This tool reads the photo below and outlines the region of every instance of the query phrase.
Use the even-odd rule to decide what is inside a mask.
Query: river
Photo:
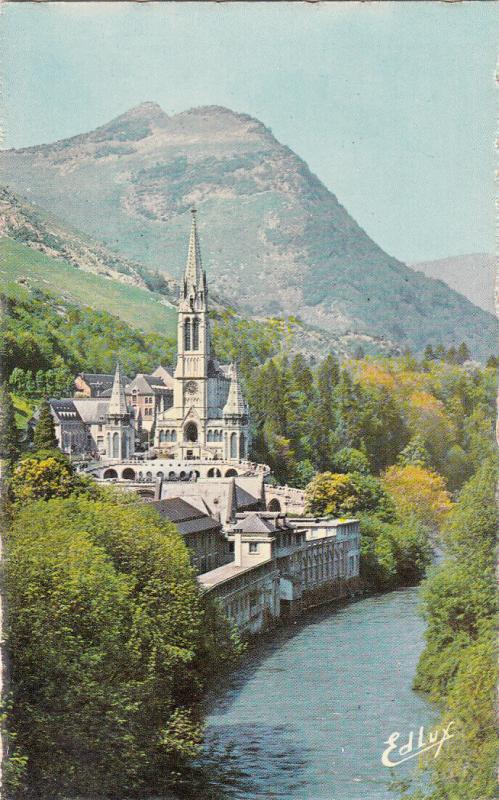
[[[395,800],[401,793],[389,789],[390,781],[405,778],[414,768],[416,759],[396,768],[393,773],[381,764],[384,742],[392,731],[401,731],[401,744],[412,729],[417,733],[421,725],[430,728],[435,719],[435,710],[410,687],[423,644],[424,625],[417,613],[417,589],[410,588],[362,599],[345,605],[321,607],[264,638],[254,647],[211,705],[207,719],[206,761],[220,772],[208,781],[215,793],[208,796],[246,800]]]

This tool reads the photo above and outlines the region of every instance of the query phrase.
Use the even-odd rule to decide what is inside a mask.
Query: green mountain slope
[[[130,285],[90,272],[85,272],[77,267],[60,259],[55,259],[11,239],[5,237],[0,239],[0,288],[9,287],[11,294],[16,285],[47,291],[56,289],[58,296],[62,299],[80,306],[108,312],[141,329],[146,332],[156,332],[169,336],[176,335],[176,309],[163,297],[138,286]]]
[[[280,144],[259,120],[218,107],[201,107],[169,117],[156,104],[145,103],[92,132],[56,143],[0,153],[0,180],[123,255],[177,277],[182,273],[189,222],[187,212],[194,203],[198,208],[203,251],[211,287],[248,315],[296,314],[305,322],[335,334],[354,332],[384,338],[420,351],[427,342],[457,344],[465,338],[475,356],[486,356],[494,347],[498,322],[440,281],[431,280],[384,253],[355,222],[326,187],[290,149]]]

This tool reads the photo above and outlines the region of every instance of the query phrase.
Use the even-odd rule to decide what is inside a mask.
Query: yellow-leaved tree
[[[406,465],[394,465],[387,469],[382,478],[384,487],[393,500],[399,516],[403,517],[404,514],[413,514],[423,523],[434,529],[439,528],[452,506],[451,499],[446,487],[445,479],[437,473],[420,465],[408,464]]]

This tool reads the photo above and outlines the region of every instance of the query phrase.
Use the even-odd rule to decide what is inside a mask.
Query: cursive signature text
[[[388,745],[382,755],[381,760],[383,765],[389,767],[394,767],[406,761],[416,757],[425,752],[435,749],[434,758],[437,758],[445,741],[453,738],[454,734],[449,732],[455,722],[451,720],[442,731],[436,730],[430,732],[426,740],[423,726],[420,727],[416,743],[414,732],[410,732],[407,743],[401,746],[397,745],[400,735],[399,731],[393,732],[384,743]],[[392,753],[396,760],[392,760],[391,755]]]

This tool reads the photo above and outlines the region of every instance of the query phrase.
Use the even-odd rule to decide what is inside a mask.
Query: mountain
[[[440,279],[469,299],[474,304],[494,314],[495,309],[496,258],[492,254],[478,253],[412,264],[413,269],[420,271],[430,277]]]
[[[16,285],[32,291],[53,292],[58,302],[67,302],[101,311],[106,311],[145,332],[157,332],[172,337],[176,336],[176,312],[179,284],[173,278],[158,275],[148,270],[138,262],[128,260],[81,233],[68,227],[55,217],[0,186],[0,288],[8,288],[10,294],[15,293]],[[319,358],[331,349],[342,357],[352,355],[361,346],[366,353],[381,352],[392,354],[397,352],[395,345],[388,340],[359,334],[336,335],[305,325],[297,320],[288,320],[287,326],[276,325],[277,320],[269,320],[263,317],[257,320],[258,324],[270,330],[280,330],[291,352],[301,352],[310,357]],[[212,294],[210,304],[214,316],[231,324],[241,320],[241,315],[220,298]]]
[[[170,117],[155,103],[144,103],[97,129],[59,142],[0,153],[0,181],[122,255],[178,278],[183,268],[189,223],[187,211],[194,203],[198,208],[202,248],[211,286],[249,316],[297,315],[306,323],[336,335],[362,334],[421,350],[427,342],[457,344],[465,338],[474,354],[483,357],[493,351],[498,322],[440,281],[435,281],[392,258],[373,242],[300,158],[275,138],[257,119],[216,106],[200,107]]]

